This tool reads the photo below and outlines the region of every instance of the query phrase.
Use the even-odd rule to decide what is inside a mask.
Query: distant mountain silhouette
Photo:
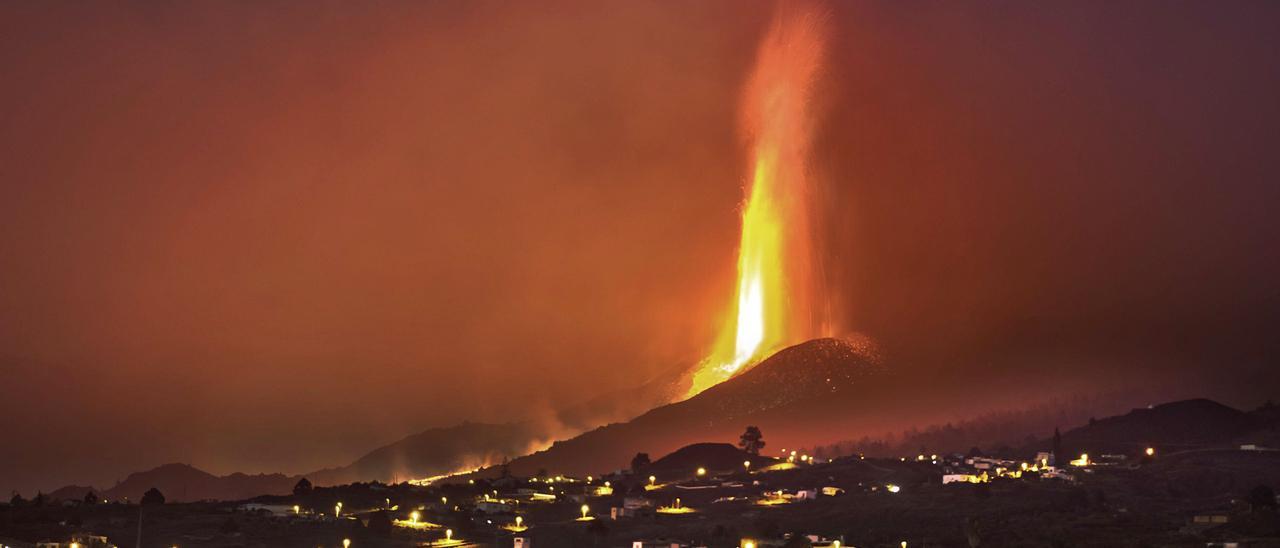
[[[173,463],[160,466],[151,470],[133,473],[113,487],[99,492],[100,497],[113,501],[125,499],[135,502],[140,500],[144,492],[153,487],[159,489],[169,502],[185,502],[203,500],[240,500],[266,494],[281,495],[290,493],[298,477],[279,474],[268,474],[250,475],[238,473],[222,476],[215,476],[186,464]]]
[[[172,502],[207,500],[239,500],[264,495],[289,494],[299,478],[306,477],[318,487],[372,481],[387,482],[426,478],[496,463],[530,453],[558,436],[569,436],[595,425],[591,420],[607,420],[599,417],[627,418],[669,400],[676,389],[664,376],[629,390],[599,394],[584,402],[556,412],[546,421],[497,424],[466,422],[451,427],[433,428],[375,449],[348,465],[295,476],[275,474],[215,476],[186,464],[169,464],[130,475],[111,489],[101,490],[86,486],[69,486],[53,491],[50,496],[62,500],[81,500],[91,489],[107,500],[138,500],[147,489],[155,486]]]
[[[673,399],[680,389],[675,381],[686,367],[682,365],[664,372],[650,381],[632,388],[598,394],[587,400],[552,413],[546,420],[496,424],[465,422],[456,426],[429,429],[373,450],[349,465],[317,471],[305,476],[317,485],[326,486],[363,481],[391,482],[427,478],[500,463],[505,459],[516,458],[540,449],[556,439],[567,438],[611,420],[626,420]]]
[[[305,476],[315,484],[326,486],[373,480],[388,482],[425,478],[501,462],[502,458],[523,455],[535,449],[540,437],[547,436],[543,429],[531,423],[490,424],[465,422],[456,426],[430,429],[376,449],[346,466],[318,471]]]
[[[611,424],[554,444],[549,449],[513,460],[508,465],[512,474],[529,475],[541,470],[581,475],[625,468],[635,452],[665,453],[693,443],[719,440],[735,442],[748,424],[760,426],[769,445],[765,453],[786,448],[772,440],[803,440],[823,433],[829,437],[831,428],[847,428],[879,422],[878,414],[910,415],[910,401],[891,396],[887,386],[894,382],[869,344],[830,338],[813,340],[781,350],[749,370],[687,400],[659,407],[625,423]],[[481,475],[497,473],[490,469]]]
[[[87,493],[92,492],[97,492],[97,490],[90,486],[69,485],[55,490],[47,494],[46,497],[51,500],[68,501],[82,501]]]
[[[1110,453],[1121,454],[1135,454],[1147,447],[1158,447],[1163,452],[1219,446],[1225,447],[1274,429],[1276,418],[1261,411],[1247,413],[1207,399],[1191,399],[1131,410],[1123,415],[1093,420],[1089,424],[1062,432],[1062,444],[1070,457],[1086,452],[1094,454]],[[1038,441],[1035,448],[1043,450],[1050,448],[1050,440]]]

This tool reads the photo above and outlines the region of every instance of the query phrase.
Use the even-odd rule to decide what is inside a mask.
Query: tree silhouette
[[[157,488],[153,487],[145,492],[140,502],[141,505],[163,505],[165,502],[165,497]]]
[[[94,505],[98,503],[99,499],[97,495],[91,490],[86,493],[83,500],[85,505]]]
[[[631,470],[637,473],[650,466],[651,462],[648,453],[641,452],[636,454],[631,461]]]
[[[295,485],[293,489],[293,494],[300,497],[305,496],[311,493],[313,489],[312,483],[303,476]]]
[[[766,444],[763,439],[761,431],[757,426],[747,426],[746,431],[742,434],[738,445],[745,451],[753,455],[758,455],[760,450],[764,448]]]

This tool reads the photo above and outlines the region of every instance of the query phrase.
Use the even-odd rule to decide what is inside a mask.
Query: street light
[[[1152,447],[1147,447],[1145,450],[1145,454],[1149,457],[1154,456],[1156,450]]]
[[[584,504],[583,504],[580,509],[581,510],[582,518],[585,520],[589,511],[589,509],[588,505]]]
[[[650,475],[648,479],[651,486],[655,484],[656,478],[654,475]]]
[[[416,524],[420,518],[420,512],[416,510],[411,512],[410,516],[411,520],[411,524],[412,523]]]
[[[521,527],[522,526],[523,518],[522,516],[516,516],[515,521],[517,527]]]
[[[452,529],[446,529],[446,540],[451,541],[452,539],[453,533]]]
[[[704,476],[706,473],[706,469],[702,467],[699,467],[696,471],[696,475],[699,476]]]
[[[342,542],[343,542],[343,544],[344,548],[349,548],[351,544],[351,540],[348,538],[344,538]]]
[[[743,463],[744,469],[745,469],[749,470],[750,466],[750,461],[744,461]]]

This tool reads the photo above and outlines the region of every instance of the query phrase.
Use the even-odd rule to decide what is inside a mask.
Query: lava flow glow
[[[752,175],[743,210],[738,262],[737,296],[732,313],[713,350],[693,374],[688,397],[724,381],[777,348],[816,336],[813,301],[815,292],[810,228],[805,203],[809,192],[806,166],[811,129],[810,90],[823,55],[821,16],[809,10],[787,11],[784,7],[762,43],[741,105],[740,118],[750,145]]]

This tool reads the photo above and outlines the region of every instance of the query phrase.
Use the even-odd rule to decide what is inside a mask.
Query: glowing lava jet
[[[805,205],[809,192],[806,167],[811,131],[810,90],[823,57],[822,17],[815,12],[784,7],[762,43],[741,105],[740,119],[751,148],[752,175],[743,210],[738,262],[737,300],[713,351],[695,370],[687,396],[692,396],[725,380],[772,351],[817,336],[815,326],[826,323],[816,318],[815,294],[820,292],[812,250],[810,224]]]

